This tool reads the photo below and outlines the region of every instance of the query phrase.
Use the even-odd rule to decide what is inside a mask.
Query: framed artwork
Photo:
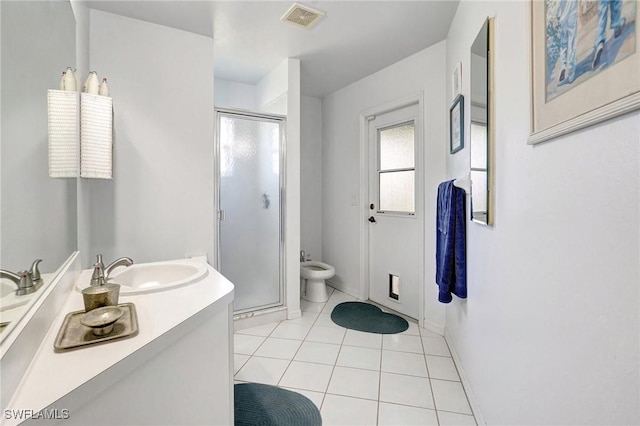
[[[638,5],[637,0],[532,0],[531,5],[531,72],[532,108],[530,144],[539,143],[631,111],[640,107],[640,33],[637,29]]]
[[[451,100],[455,99],[462,91],[462,77],[461,73],[462,67],[462,63],[458,62],[452,74],[452,89]]]
[[[449,110],[450,138],[450,153],[453,154],[463,149],[464,145],[464,95],[458,95]]]

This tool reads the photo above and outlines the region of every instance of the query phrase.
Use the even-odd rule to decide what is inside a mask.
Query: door
[[[370,118],[368,126],[369,151],[369,296],[371,300],[415,319],[419,319],[421,302],[421,286],[423,282],[423,218],[421,154],[422,134],[418,103]]]
[[[238,313],[281,305],[283,300],[283,272],[282,206],[281,197],[283,190],[283,144],[284,118],[227,111],[217,111],[217,153],[218,185],[217,269],[235,285],[234,310]]]

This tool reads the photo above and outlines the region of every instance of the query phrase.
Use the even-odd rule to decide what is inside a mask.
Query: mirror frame
[[[474,217],[473,212],[473,181],[471,182],[470,201],[470,213],[471,221],[483,225],[492,226],[494,221],[494,199],[493,195],[494,181],[494,153],[495,131],[495,109],[494,86],[494,58],[495,54],[494,45],[494,32],[495,18],[488,17],[483,24],[480,31],[474,40],[474,43],[486,28],[487,48],[486,74],[487,78],[486,98],[487,106],[487,114],[486,169],[487,175],[486,180],[486,203],[487,209],[485,218]],[[473,158],[474,141],[470,136],[469,140],[470,152],[470,159]],[[470,76],[473,71],[470,57]],[[474,171],[470,164],[470,173]],[[474,96],[470,95],[470,103]],[[470,112],[470,127],[472,121]],[[469,90],[473,93],[473,87]],[[471,135],[471,129],[469,129],[469,135]],[[472,77],[470,77],[470,82],[472,81]]]

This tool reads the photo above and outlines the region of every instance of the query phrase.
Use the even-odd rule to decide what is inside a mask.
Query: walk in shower
[[[285,117],[229,110],[216,109],[217,130],[216,135],[217,191],[217,233],[216,268],[235,285],[234,311],[238,314],[281,306],[284,300],[283,284],[284,270],[284,154]]]

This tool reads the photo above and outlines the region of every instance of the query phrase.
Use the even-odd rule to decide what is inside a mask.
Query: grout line
[[[276,384],[276,386],[280,387],[280,384],[286,373],[292,364],[295,357],[298,353],[303,344],[306,340],[306,338],[310,332],[318,318],[319,318],[319,314],[309,327],[309,329],[305,335],[304,339],[301,342],[298,348],[289,362],[282,375]]]
[[[429,383],[430,390],[431,392],[433,405],[436,416],[436,419],[439,426],[441,423],[439,417],[436,403],[435,398],[435,394],[433,389],[432,382],[431,374],[429,370],[429,366],[426,359],[427,355],[425,352],[424,347],[424,343],[422,333],[420,336],[421,345],[423,349],[423,355],[426,367],[427,367],[427,372]]]

